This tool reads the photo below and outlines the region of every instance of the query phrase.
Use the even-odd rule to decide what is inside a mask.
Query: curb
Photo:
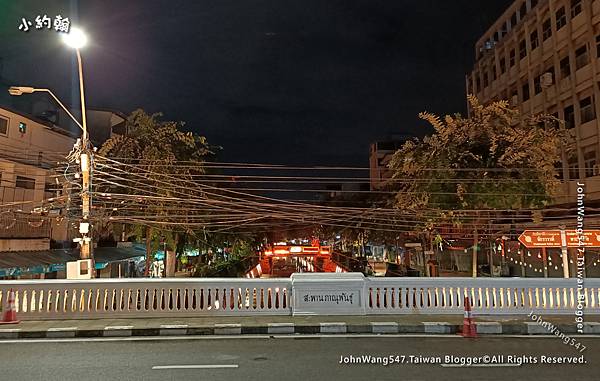
[[[190,326],[186,324],[164,324],[157,327],[137,327],[133,325],[117,326],[107,326],[102,329],[90,329],[74,327],[57,327],[44,330],[24,330],[20,328],[14,328],[0,329],[0,339],[66,338],[83,337],[121,337],[144,336],[191,336],[266,335],[355,334],[375,334],[379,335],[400,334],[444,334],[453,335],[462,332],[462,324],[454,324],[446,322],[427,322],[411,324],[400,324],[396,322],[367,322],[360,324],[349,324],[345,322],[319,322],[317,323],[269,323],[265,325],[219,324],[201,326]],[[476,322],[478,333],[482,335],[552,335],[554,334],[536,323],[528,322],[511,323],[491,322]],[[600,334],[600,322],[589,322],[584,324],[584,334]],[[577,334],[575,326],[571,324],[557,324],[556,329],[565,334]]]

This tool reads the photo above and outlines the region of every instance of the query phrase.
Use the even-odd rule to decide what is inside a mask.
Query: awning
[[[32,251],[6,252],[0,252],[0,277],[9,276],[16,276],[24,274],[39,274],[65,270],[66,262],[77,260],[79,259],[79,249],[58,249],[54,250]],[[94,249],[95,269],[103,269],[110,263],[145,256],[145,248],[134,245],[135,246],[118,248],[114,247],[100,247]]]

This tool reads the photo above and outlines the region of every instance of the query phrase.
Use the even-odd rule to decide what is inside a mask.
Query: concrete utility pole
[[[82,236],[80,256],[81,259],[92,259],[93,265],[93,251],[92,234],[90,220],[92,200],[91,192],[92,174],[91,164],[93,152],[89,138],[87,127],[83,76],[81,55],[78,48],[76,48],[79,76],[83,134],[80,160],[82,175],[82,189],[81,193],[82,203],[82,221],[80,224],[80,232]]]
[[[564,225],[559,225],[559,227],[561,235],[561,250],[562,254],[563,272],[563,277],[565,278],[569,278],[569,264],[568,253],[566,235],[566,226]]]

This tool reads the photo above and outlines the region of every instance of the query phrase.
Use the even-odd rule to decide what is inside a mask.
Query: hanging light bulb
[[[558,270],[558,266],[554,266],[554,269],[557,270]]]
[[[541,258],[541,254],[539,252],[537,256],[539,258]]]
[[[527,254],[530,258],[531,254],[528,250]]]

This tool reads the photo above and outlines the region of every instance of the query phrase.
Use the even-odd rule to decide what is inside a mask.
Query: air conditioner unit
[[[547,72],[543,74],[542,74],[540,79],[541,85],[544,88],[546,88],[552,85],[553,85],[553,75],[551,72]]]

